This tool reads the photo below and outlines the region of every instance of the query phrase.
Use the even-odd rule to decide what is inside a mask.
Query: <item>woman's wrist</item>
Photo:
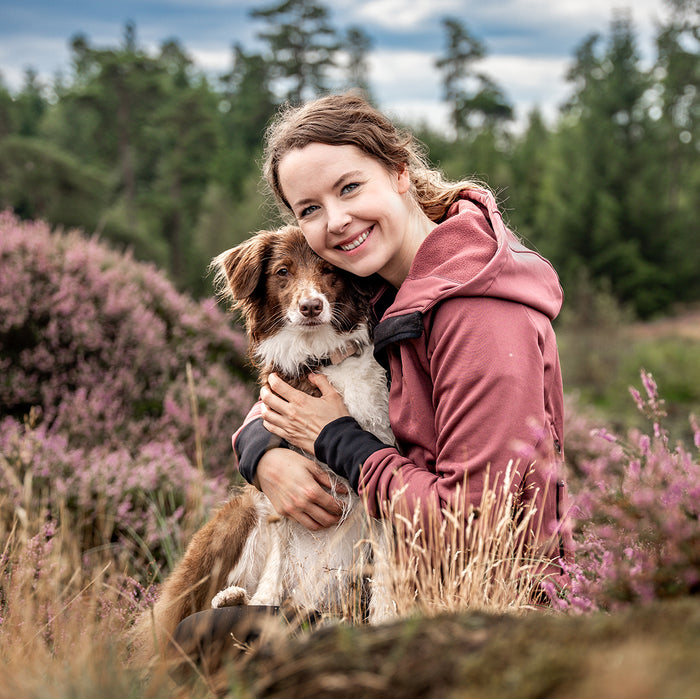
[[[288,448],[289,446],[285,440],[271,433],[264,427],[262,418],[257,418],[244,426],[237,436],[234,445],[234,451],[237,458],[239,473],[249,483],[260,489],[257,471],[260,462],[266,453],[275,448]]]
[[[345,416],[336,419],[326,425],[322,430],[314,444],[314,452],[317,459],[325,464],[335,473],[348,480],[352,488],[357,492],[362,466],[369,456],[380,449],[390,448],[392,445],[385,444],[373,434],[361,428],[358,422],[350,416]]]

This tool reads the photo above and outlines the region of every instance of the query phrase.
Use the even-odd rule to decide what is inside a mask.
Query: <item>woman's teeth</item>
[[[364,242],[367,238],[369,236],[370,230],[366,230],[362,235],[352,242],[346,245],[340,245],[339,247],[344,251],[350,251],[354,249]]]

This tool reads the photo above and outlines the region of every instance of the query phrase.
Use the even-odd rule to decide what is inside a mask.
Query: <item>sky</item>
[[[433,62],[446,50],[442,18],[457,18],[486,46],[487,57],[477,66],[500,86],[515,109],[516,122],[523,123],[530,109],[538,106],[547,120],[552,121],[571,90],[564,79],[578,45],[593,32],[607,38],[615,12],[628,12],[634,24],[641,60],[653,61],[656,23],[668,14],[663,0],[320,0],[330,11],[331,25],[338,30],[359,25],[371,38],[373,45],[369,58],[371,88],[378,105],[391,115],[414,124],[423,122],[442,129],[447,123],[447,109],[442,100],[440,75]],[[118,47],[122,41],[126,22],[135,22],[138,45],[155,54],[163,41],[176,38],[198,67],[215,75],[231,69],[233,43],[239,42],[248,51],[262,49],[256,35],[264,26],[249,16],[250,9],[279,5],[276,0],[0,0],[0,77],[13,92],[21,86],[26,68],[32,67],[48,82],[59,72],[70,75],[70,39],[77,34],[85,35],[90,45],[101,48]]]

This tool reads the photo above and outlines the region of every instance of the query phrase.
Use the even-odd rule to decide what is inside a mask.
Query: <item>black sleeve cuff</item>
[[[234,441],[234,449],[238,462],[239,472],[248,483],[253,484],[255,479],[259,461],[266,452],[276,447],[289,448],[287,441],[271,433],[264,427],[262,418],[257,418],[244,426]]]
[[[362,466],[368,457],[375,452],[390,446],[381,442],[375,435],[361,428],[354,418],[347,416],[337,419],[325,426],[315,441],[314,448],[316,458],[328,465],[331,470],[348,480],[352,488],[357,492]]]

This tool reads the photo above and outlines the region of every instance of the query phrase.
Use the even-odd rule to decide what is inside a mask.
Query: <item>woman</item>
[[[300,107],[285,108],[268,130],[264,174],[282,209],[300,226],[310,246],[326,261],[362,277],[378,274],[387,284],[376,302],[375,354],[390,368],[390,419],[398,447],[383,444],[350,419],[340,398],[323,375],[312,378],[322,394],[319,399],[299,392],[273,375],[261,392],[261,402],[233,438],[241,473],[267,495],[278,512],[314,529],[334,525],[340,516],[340,504],[327,492],[328,478],[311,460],[285,449],[268,447],[272,433],[318,457],[365,496],[372,515],[380,516],[397,507],[412,517],[417,510],[424,522],[439,522],[445,507],[459,506],[458,494],[477,505],[488,473],[491,484],[514,461],[519,469],[514,485],[521,502],[534,500],[541,518],[541,537],[558,535],[560,488],[551,468],[561,457],[563,410],[561,375],[552,320],[559,311],[563,297],[556,273],[546,260],[524,247],[504,225],[491,193],[473,182],[448,182],[427,164],[415,140],[357,95],[326,96]]]
[[[267,495],[277,512],[314,529],[335,525],[342,507],[328,492],[329,476],[313,462],[295,451],[272,446],[283,438],[326,463],[364,497],[373,516],[402,513],[419,527],[439,526],[445,510],[479,504],[485,483],[502,482],[510,461],[519,469],[512,486],[520,503],[535,502],[540,542],[546,544],[553,559],[562,553],[559,528],[560,487],[553,468],[562,456],[563,404],[559,359],[551,323],[563,300],[556,273],[545,259],[523,247],[504,225],[490,192],[470,181],[451,183],[428,167],[414,139],[356,95],[328,96],[297,108],[284,109],[267,132],[265,176],[280,205],[301,228],[310,246],[327,261],[359,276],[379,275],[387,284],[376,300],[375,352],[390,371],[390,421],[398,446],[385,445],[350,418],[341,399],[322,374],[311,377],[322,393],[318,399],[299,392],[272,375],[258,402],[233,438],[241,474]],[[174,640],[200,661],[217,664],[234,628],[238,639],[248,637],[262,615],[278,611],[266,608],[236,607],[199,612],[180,622]]]

